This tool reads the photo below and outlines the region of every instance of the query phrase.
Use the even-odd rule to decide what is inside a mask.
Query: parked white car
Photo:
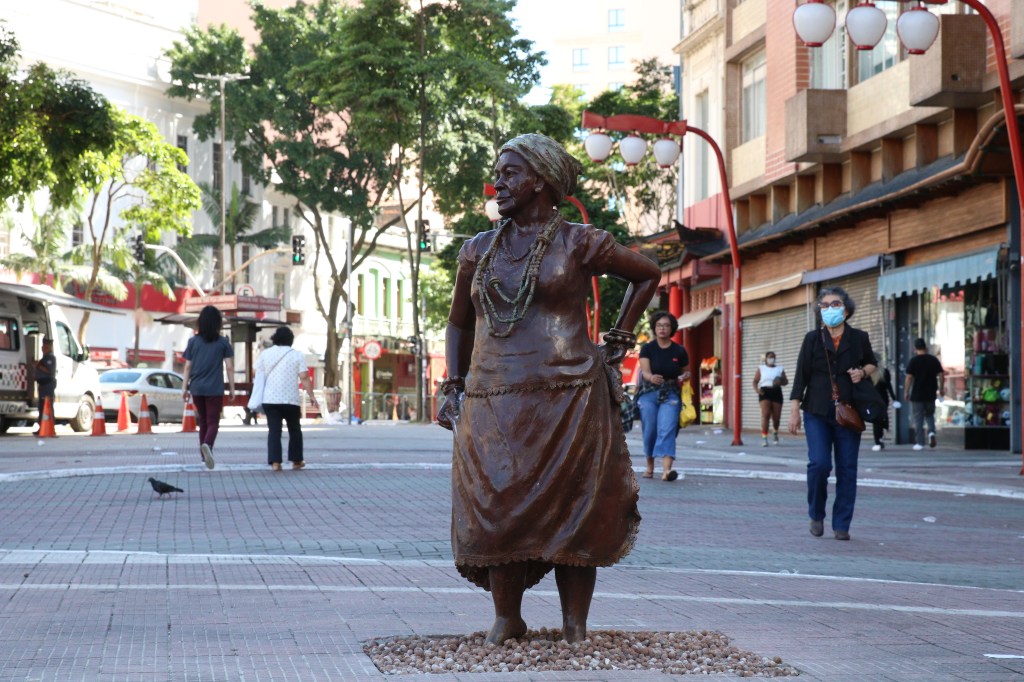
[[[105,420],[109,422],[117,422],[122,393],[127,394],[127,404],[131,420],[137,422],[142,395],[146,394],[152,425],[162,422],[182,422],[185,405],[182,399],[183,385],[183,376],[170,370],[146,368],[133,368],[131,369],[110,369],[101,374],[99,379]]]

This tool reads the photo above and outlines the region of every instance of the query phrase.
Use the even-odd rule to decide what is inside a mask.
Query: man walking
[[[911,403],[915,430],[915,440],[914,451],[921,451],[924,447],[925,436],[924,423],[927,419],[929,447],[936,448],[935,420],[934,418],[936,394],[942,396],[944,392],[944,371],[938,359],[927,352],[927,346],[923,338],[917,338],[914,343],[915,355],[907,365],[903,398]]]

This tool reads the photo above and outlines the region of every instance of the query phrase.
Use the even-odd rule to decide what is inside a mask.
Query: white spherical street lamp
[[[663,169],[671,167],[675,163],[679,156],[680,152],[680,145],[674,140],[670,138],[662,138],[655,142],[652,149],[654,156],[659,167]]]
[[[807,47],[820,47],[832,36],[836,22],[836,14],[834,8],[820,0],[811,0],[797,7],[792,17],[795,31]]]
[[[909,54],[923,54],[934,43],[940,28],[940,19],[930,12],[922,5],[918,5],[901,14],[897,21],[897,33],[902,43],[907,49]]]
[[[887,25],[887,19],[884,11],[880,10],[872,2],[862,2],[849,11],[846,18],[846,28],[851,41],[855,46],[857,50],[870,50],[874,48],[884,35]]]
[[[613,144],[612,139],[605,133],[598,132],[589,134],[584,143],[585,149],[591,160],[597,163],[602,163],[609,157]]]
[[[647,149],[647,141],[636,135],[630,135],[620,141],[619,146],[620,153],[624,161],[627,166],[635,166],[641,161]]]

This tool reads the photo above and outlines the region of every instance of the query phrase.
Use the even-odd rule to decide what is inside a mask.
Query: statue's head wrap
[[[577,186],[577,178],[582,172],[583,168],[579,161],[569,154],[560,143],[544,135],[531,133],[518,136],[508,141],[501,148],[498,154],[509,151],[519,154],[530,166],[554,191],[556,202],[561,202],[566,195],[573,193]]]

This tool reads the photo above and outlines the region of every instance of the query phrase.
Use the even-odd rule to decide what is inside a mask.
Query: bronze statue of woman
[[[581,166],[560,144],[542,135],[530,134],[513,138],[501,148],[495,170],[496,201],[502,218],[496,229],[479,234],[462,246],[446,337],[447,380],[441,385],[446,397],[438,414],[438,424],[454,431],[452,487],[452,542],[456,566],[463,576],[492,593],[496,617],[487,639],[496,643],[523,635],[528,630],[520,612],[523,593],[554,568],[563,616],[563,637],[570,642],[583,640],[598,567],[615,564],[631,550],[639,527],[638,490],[620,421],[621,379],[616,366],[636,340],[631,331],[656,291],[661,271],[651,260],[617,244],[609,232],[564,220],[556,206],[575,189]],[[615,325],[599,347],[588,338],[585,302],[591,277],[605,273],[630,282]]]

